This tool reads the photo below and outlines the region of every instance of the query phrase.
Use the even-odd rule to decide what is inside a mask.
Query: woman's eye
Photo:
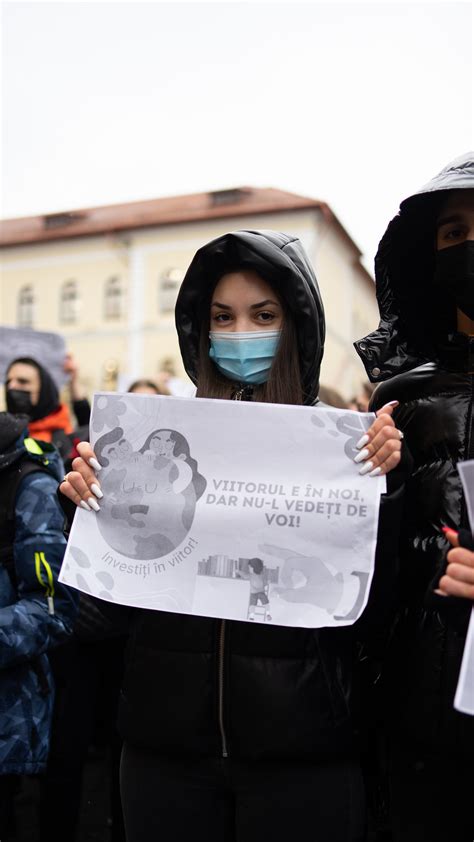
[[[262,321],[271,321],[275,318],[275,314],[271,312],[267,311],[264,311],[258,314],[258,318]]]
[[[465,229],[461,227],[455,227],[445,231],[442,238],[449,240],[458,239],[463,237],[465,233]]]
[[[230,315],[227,313],[221,313],[217,314],[213,317],[214,321],[222,323],[230,320]]]

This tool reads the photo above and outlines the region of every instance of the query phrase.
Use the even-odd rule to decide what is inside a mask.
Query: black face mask
[[[458,245],[439,250],[436,255],[436,264],[433,282],[437,287],[450,293],[453,297],[457,306],[469,319],[474,320],[474,241],[469,240]]]
[[[6,403],[8,412],[15,415],[26,415],[31,418],[33,410],[30,393],[26,391],[15,389],[8,389],[6,392]]]

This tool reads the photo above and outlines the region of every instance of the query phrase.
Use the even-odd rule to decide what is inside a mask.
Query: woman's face
[[[31,403],[34,407],[38,403],[41,387],[40,375],[37,369],[33,366],[26,363],[14,363],[7,372],[6,385],[7,390],[12,389],[29,392],[31,399]]]
[[[133,451],[131,444],[124,438],[119,440],[103,447],[102,452],[105,458],[112,462],[119,460],[127,460]]]
[[[170,431],[161,431],[150,440],[150,449],[157,453],[159,455],[169,457],[173,455],[175,442],[172,440]]]
[[[459,244],[468,240],[474,240],[474,189],[462,189],[453,191],[443,206],[437,221],[437,251]]]
[[[283,325],[283,309],[280,301],[274,290],[253,270],[242,270],[223,275],[216,286],[211,300],[210,319],[210,325],[211,331],[233,332],[242,332],[267,330],[280,330]]]

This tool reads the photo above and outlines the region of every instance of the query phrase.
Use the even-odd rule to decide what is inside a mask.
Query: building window
[[[121,318],[123,314],[123,303],[124,299],[122,283],[118,276],[113,276],[108,279],[105,284],[104,307],[104,315],[106,320],[117,320]]]
[[[181,269],[175,268],[167,269],[162,275],[159,282],[159,298],[158,302],[160,314],[167,315],[174,313],[174,311],[177,295],[185,273]]]
[[[60,307],[59,318],[61,323],[66,324],[73,324],[77,322],[79,306],[79,298],[77,284],[76,280],[68,280],[62,285],[60,295]]]
[[[225,205],[234,205],[243,202],[247,197],[251,195],[252,190],[243,188],[233,188],[221,190],[213,191],[209,194],[212,206],[217,207]]]
[[[17,314],[17,322],[20,327],[33,327],[34,315],[34,295],[32,286],[28,285],[21,287],[18,297]]]
[[[84,213],[70,212],[66,212],[67,213],[50,214],[43,217],[43,223],[45,230],[52,230],[68,226],[81,221],[86,218]]]

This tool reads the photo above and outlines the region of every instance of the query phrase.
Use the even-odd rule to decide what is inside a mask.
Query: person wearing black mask
[[[452,191],[443,204],[437,219],[437,249],[434,282],[438,292],[446,291],[449,297],[451,311],[454,302],[457,309],[457,327],[461,333],[472,336],[474,332],[474,185],[472,189]]]
[[[449,164],[428,184],[404,202],[382,238],[375,261],[377,293],[381,316],[378,330],[355,344],[372,382],[380,382],[370,408],[375,409],[396,396],[400,403],[393,415],[414,458],[414,471],[408,483],[400,547],[401,571],[398,618],[382,672],[384,725],[388,740],[392,832],[395,842],[473,842],[474,820],[472,809],[472,760],[474,749],[474,718],[455,710],[453,706],[472,604],[469,599],[443,595],[448,544],[446,534],[468,528],[467,511],[456,463],[474,458],[473,394],[474,390],[474,153],[470,152]]]
[[[61,456],[65,458],[71,448],[71,435],[73,431],[68,407],[60,402],[58,390],[49,373],[38,363],[33,358],[17,358],[10,364],[6,375],[5,392],[7,411],[13,414],[26,414],[30,420],[28,425],[29,435],[39,440],[54,444],[60,452]]]

